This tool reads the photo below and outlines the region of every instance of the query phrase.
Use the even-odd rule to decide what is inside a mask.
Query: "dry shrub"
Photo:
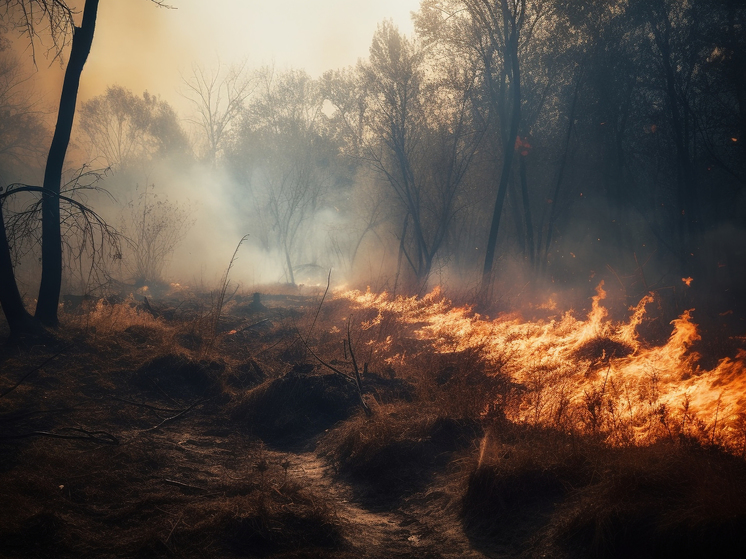
[[[176,347],[175,337],[183,326],[179,323],[167,321],[162,318],[156,318],[141,304],[131,298],[122,302],[110,303],[105,299],[99,299],[84,314],[75,314],[65,313],[61,315],[61,320],[70,332],[83,332],[86,339],[90,344],[104,343],[109,345],[129,344],[133,346],[156,347],[165,352]]]
[[[156,320],[153,315],[141,307],[134,299],[130,298],[122,302],[111,304],[105,299],[99,299],[87,312],[80,314],[65,313],[65,322],[75,326],[87,328],[98,334],[109,334],[122,331],[134,325],[153,328],[162,328],[164,324]]]
[[[245,469],[246,455],[240,459],[243,469],[234,470],[222,482],[211,476],[189,482],[211,488],[204,490],[165,483],[168,478],[183,478],[186,469],[205,468],[204,464],[183,462],[182,454],[163,447],[161,438],[139,439],[121,447],[92,448],[88,445],[42,440],[22,451],[24,468],[0,473],[0,542],[1,557],[185,557],[249,557],[278,556],[302,551],[303,556],[328,556],[347,547],[335,511],[329,500],[285,475],[275,466],[260,475],[255,469]]]
[[[649,446],[610,447],[590,438],[573,437],[548,430],[507,424],[501,429],[491,430],[483,443],[479,460],[469,477],[463,500],[463,515],[466,526],[472,537],[516,545],[530,555],[538,549],[552,550],[551,555],[589,557],[738,557],[746,545],[746,463],[713,447],[704,448],[693,443],[677,444],[671,441],[661,441]]]
[[[554,431],[523,425],[501,422],[488,429],[481,443],[478,460],[468,478],[464,494],[462,514],[466,528],[482,537],[486,536],[499,541],[511,541],[523,536],[526,531],[532,532],[547,521],[556,501],[561,499],[569,487],[587,480],[590,474],[586,456],[577,452],[573,439]]]
[[[667,442],[645,447],[635,447],[606,450],[593,481],[577,491],[559,514],[553,532],[555,539],[567,547],[594,557],[742,557],[746,544],[746,465],[742,460],[728,455],[717,449],[677,445]]]
[[[428,409],[408,402],[376,406],[372,417],[368,418],[361,414],[347,421],[324,437],[319,448],[332,462],[339,472],[362,485],[363,497],[374,498],[384,504],[392,504],[403,495],[423,488],[431,479],[434,472],[445,467],[456,452],[472,444],[473,440],[479,436],[480,428],[476,422],[444,416],[435,409]]]
[[[131,379],[132,384],[148,392],[151,397],[162,399],[187,401],[212,397],[220,393],[221,388],[219,379],[221,374],[225,369],[225,364],[217,362],[195,361],[185,356],[178,354],[169,353],[155,358],[142,365],[133,375]]]
[[[302,445],[338,422],[348,418],[359,408],[359,401],[353,384],[339,375],[333,374],[315,374],[313,365],[297,365],[283,377],[268,381],[248,392],[234,405],[231,415],[233,421],[238,422],[242,430],[251,432],[266,442],[280,448],[289,448]]]
[[[240,557],[258,557],[273,556],[302,549],[305,557],[344,548],[345,543],[333,508],[325,499],[305,489],[297,483],[287,482],[281,485],[260,489],[248,495],[223,498],[206,504],[192,503],[182,513],[183,528],[176,534],[175,545],[180,548],[204,542],[206,535],[215,542],[212,546]]]

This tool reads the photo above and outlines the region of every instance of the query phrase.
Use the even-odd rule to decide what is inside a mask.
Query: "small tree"
[[[196,114],[190,121],[198,127],[203,137],[202,158],[214,165],[223,149],[227,135],[234,121],[240,116],[245,101],[251,94],[254,88],[253,81],[246,75],[245,62],[238,65],[230,66],[224,73],[219,63],[212,72],[196,64],[192,68],[192,74],[182,78],[184,86],[184,96],[194,104]]]
[[[125,218],[122,224],[122,232],[126,239],[126,247],[124,257],[124,265],[137,286],[143,286],[149,283],[162,281],[164,270],[170,261],[177,246],[181,242],[188,231],[194,224],[189,207],[169,201],[167,197],[160,197],[155,192],[155,185],[151,184],[144,187],[139,193],[136,199],[129,203],[125,212]]]
[[[146,92],[140,97],[123,87],[114,85],[107,88],[106,92],[84,103],[81,109],[81,127],[88,138],[93,156],[102,157],[108,166],[117,169],[142,161],[186,151],[188,147],[187,137],[180,125],[175,111],[168,103]]]
[[[336,153],[331,141],[324,133],[322,108],[323,100],[318,84],[303,71],[289,71],[277,76],[272,69],[265,69],[260,76],[260,92],[248,107],[231,149],[230,158],[231,168],[254,202],[258,221],[263,226],[267,247],[279,250],[284,257],[287,283],[295,283],[295,271],[299,264],[298,259],[309,243],[302,243],[303,238],[311,233],[310,227],[332,183],[333,160]]]

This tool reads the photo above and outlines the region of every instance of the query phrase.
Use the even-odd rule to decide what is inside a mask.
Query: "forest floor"
[[[6,345],[0,358],[0,557],[329,557],[333,558],[668,557],[742,557],[746,548],[746,466],[742,458],[696,444],[664,443],[646,448],[609,449],[595,442],[480,417],[465,390],[490,395],[490,387],[464,374],[466,385],[432,384],[404,370],[364,371],[362,390],[373,415],[364,413],[357,384],[330,369],[351,373],[348,360],[336,359],[332,349],[349,357],[336,323],[351,312],[343,301],[320,304],[322,293],[265,292],[260,305],[247,296],[233,299],[216,326],[212,298],[182,292],[143,302],[69,301],[55,345],[20,348]],[[499,441],[500,460],[484,461],[486,441]]]

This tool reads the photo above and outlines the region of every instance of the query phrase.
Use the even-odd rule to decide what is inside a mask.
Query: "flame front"
[[[569,311],[556,320],[530,322],[513,315],[488,321],[468,307],[454,307],[437,288],[422,298],[391,297],[385,293],[348,291],[337,296],[350,301],[353,308],[377,312],[376,317],[362,323],[363,330],[371,330],[389,320],[410,331],[399,330],[397,336],[408,336],[417,343],[408,345],[405,352],[392,335],[370,338],[371,353],[390,366],[402,366],[417,352],[455,353],[468,351],[477,352],[493,375],[506,375],[512,382],[512,395],[501,403],[501,410],[510,420],[597,435],[610,444],[648,444],[663,437],[676,437],[724,446],[739,454],[746,453],[746,351],[741,348],[733,358],[724,357],[712,370],[702,369],[697,363],[699,356],[689,348],[700,336],[688,310],[672,322],[672,332],[665,345],[647,346],[638,337],[637,328],[644,319],[646,308],[654,299],[652,294],[645,297],[633,309],[627,322],[613,323],[602,303],[606,295],[601,282],[592,301],[592,308],[586,319],[577,319]]]

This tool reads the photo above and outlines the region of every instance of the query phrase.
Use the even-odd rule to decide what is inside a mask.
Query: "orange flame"
[[[454,307],[437,288],[424,297],[390,297],[385,293],[350,291],[337,295],[350,301],[353,307],[378,311],[376,317],[361,324],[364,331],[370,329],[388,318],[411,331],[407,334],[422,345],[419,350],[444,354],[469,350],[478,352],[496,374],[506,375],[514,382],[520,396],[516,405],[503,411],[514,421],[591,432],[604,438],[609,444],[646,444],[664,437],[688,437],[719,444],[740,452],[746,451],[746,434],[738,419],[746,415],[746,350],[741,349],[734,358],[723,358],[713,370],[702,370],[697,363],[699,356],[689,348],[700,336],[688,310],[672,322],[673,330],[665,345],[648,347],[638,339],[637,329],[644,319],[646,306],[655,299],[651,293],[634,306],[627,322],[616,323],[609,319],[607,310],[602,303],[607,294],[600,283],[592,300],[592,308],[585,319],[577,319],[569,311],[556,320],[530,322],[513,315],[487,321],[468,307]],[[415,349],[403,350],[393,335],[368,341],[372,350],[386,363],[393,366],[405,365]]]

